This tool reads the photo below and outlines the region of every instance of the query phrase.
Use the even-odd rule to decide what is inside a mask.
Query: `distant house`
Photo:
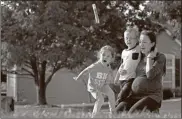
[[[75,74],[65,69],[61,69],[63,70],[60,70],[54,75],[52,80],[48,86],[46,92],[47,98],[47,102],[50,104],[61,104],[80,103],[88,103],[91,101],[93,101],[93,99],[89,94],[87,91],[86,86],[83,82],[81,82],[73,80],[73,78],[75,75]],[[36,101],[36,93],[34,81],[30,78],[20,77],[21,76],[17,77],[16,85],[17,89],[17,99],[19,102],[23,102],[25,104],[34,104]],[[160,51],[164,53],[176,55],[175,56],[176,59],[180,59],[181,55],[180,51],[180,47],[178,43],[174,42],[170,36],[164,31],[162,31],[157,37],[157,45],[158,51]],[[177,86],[179,86],[179,82],[180,82],[179,76],[177,77],[176,78],[176,82],[178,82]],[[177,65],[178,70],[176,70],[176,74],[179,74],[179,66]]]
[[[171,54],[175,56],[175,87],[179,87],[180,85],[180,66],[181,50],[181,45],[179,39],[173,39],[173,38],[168,30],[167,29],[163,31],[158,35],[157,40],[157,45],[158,51],[162,52],[166,54]]]
[[[176,55],[174,56],[178,59],[180,59],[181,55],[181,51],[180,49],[181,47],[178,43],[174,41],[172,37],[165,31],[161,31],[161,32],[157,37],[157,45],[158,51],[169,54],[171,54]]]
[[[76,81],[72,78],[77,75],[72,73],[68,70],[67,69],[64,69],[60,70],[54,75],[52,80],[51,81],[48,85],[46,92],[47,98],[47,102],[51,104],[61,104],[78,103],[86,103],[90,102],[89,94],[86,89],[86,85],[81,81]],[[22,101],[26,104],[27,103],[32,104],[36,102],[36,91],[35,87],[34,80],[30,79],[26,79],[22,77],[19,77],[18,81],[17,79],[17,91],[19,96],[17,100]]]

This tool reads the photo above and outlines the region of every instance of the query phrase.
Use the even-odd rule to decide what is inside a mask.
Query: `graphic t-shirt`
[[[102,65],[100,62],[97,62],[93,64],[88,67],[89,77],[87,86],[88,90],[87,88],[88,91],[93,91],[99,89],[100,89],[106,84],[106,80],[108,80],[108,78],[112,70],[111,70],[110,66],[107,67]]]

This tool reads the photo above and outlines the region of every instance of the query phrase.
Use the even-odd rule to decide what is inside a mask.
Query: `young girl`
[[[108,96],[109,102],[109,106],[111,114],[114,110],[115,106],[115,95],[111,88],[110,88],[108,84],[114,79],[111,78],[115,78],[112,75],[112,71],[110,67],[110,63],[111,63],[114,61],[115,55],[114,51],[112,47],[108,45],[106,45],[100,49],[98,56],[98,60],[97,62],[92,64],[83,70],[78,76],[73,79],[78,80],[79,80],[83,79],[83,75],[87,76],[88,80],[87,89],[96,100],[93,110],[92,117],[94,117],[97,115],[101,108],[104,102],[104,98],[103,94],[107,96]]]

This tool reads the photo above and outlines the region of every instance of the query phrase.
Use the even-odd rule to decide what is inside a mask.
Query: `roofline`
[[[172,33],[166,28],[165,27],[165,31],[168,35],[172,37]],[[181,42],[176,38],[172,39],[179,45],[181,46]]]
[[[152,22],[157,24],[161,26],[167,34],[171,37],[173,37],[172,34],[172,32],[171,32],[162,24],[158,22],[152,21]],[[181,43],[179,39],[175,38],[172,38],[172,40],[174,40],[181,48]]]

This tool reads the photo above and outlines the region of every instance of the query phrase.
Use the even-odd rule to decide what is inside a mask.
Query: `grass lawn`
[[[16,105],[15,108],[15,112],[11,114],[1,114],[1,117],[4,118],[45,118],[90,118],[93,104],[92,106],[91,104],[86,106],[82,106],[84,108],[80,108],[81,106],[82,105],[66,105],[63,107],[40,107],[31,105],[27,106],[20,106]],[[155,114],[147,113],[127,115],[127,114],[123,112],[122,114],[116,115],[112,115],[112,118],[181,118],[181,98],[179,98],[179,99],[163,101],[162,106],[160,110],[160,114],[159,115]],[[106,108],[103,108],[103,109],[99,117],[106,118],[111,118]],[[106,105],[105,107],[107,107]],[[88,108],[85,108],[86,107]]]

